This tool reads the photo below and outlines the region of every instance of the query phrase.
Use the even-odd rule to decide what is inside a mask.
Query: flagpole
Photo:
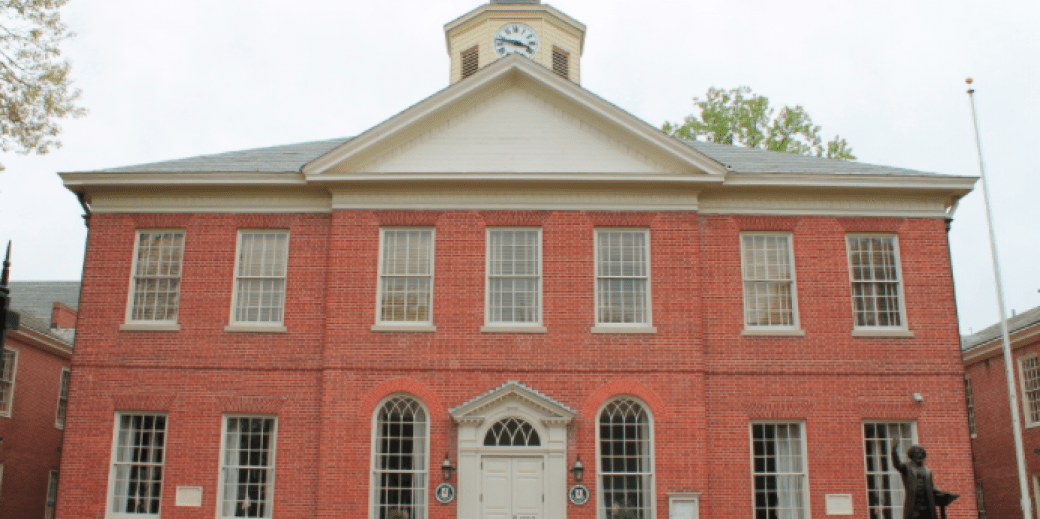
[[[992,260],[996,285],[1000,321],[1003,345],[1003,352],[1009,400],[1021,498],[1021,504],[1024,519],[1032,519],[1031,503],[1029,495],[1022,434],[1021,430],[1014,373],[1014,368],[1005,308],[1005,300],[999,259],[991,210],[991,205],[984,167],[981,143],[974,99],[974,88],[970,86],[973,80],[969,78],[965,81],[969,86],[968,93],[971,106],[982,188],[985,204],[985,211],[988,227]]]

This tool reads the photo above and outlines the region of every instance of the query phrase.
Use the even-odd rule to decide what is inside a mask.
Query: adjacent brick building
[[[61,175],[92,211],[59,508],[60,518],[124,517],[455,518],[573,518],[900,517],[901,485],[885,461],[890,443],[927,445],[940,487],[964,495],[949,517],[974,518],[973,476],[946,229],[957,200],[972,190],[973,179],[674,139],[577,85],[585,27],[549,5],[496,1],[445,25],[454,84],[359,136]]]
[[[79,287],[79,282],[12,282],[10,286],[13,309],[20,314],[20,329],[8,331],[4,347],[5,363],[0,383],[0,518],[54,518],[63,431],[65,420],[67,399]]]
[[[1021,497],[1012,428],[1006,372],[1002,346],[1001,328],[999,323],[962,339],[963,358],[969,406],[969,420],[975,465],[976,490],[985,506],[980,506],[987,519],[1016,519],[1022,516],[1020,501]],[[1040,457],[1035,452],[1040,449],[1040,370],[1037,359],[1040,352],[1040,306],[1011,317],[1008,322],[1016,382],[1016,397],[1020,405],[1019,416],[1021,421],[1027,473],[1032,509],[1037,510],[1040,503]]]

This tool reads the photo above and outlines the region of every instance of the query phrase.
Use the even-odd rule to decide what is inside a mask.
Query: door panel
[[[527,457],[506,458],[502,457],[483,457],[483,519],[540,519],[543,503],[543,459]]]

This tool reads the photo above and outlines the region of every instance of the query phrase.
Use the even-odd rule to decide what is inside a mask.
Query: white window
[[[18,351],[10,348],[3,348],[3,371],[0,375],[0,416],[10,417],[12,414],[13,401],[17,371]]]
[[[906,460],[906,451],[915,441],[915,425],[911,422],[864,422],[864,448],[867,488],[867,506],[869,519],[903,519],[902,509],[904,501],[904,489],[900,473],[890,464],[891,446],[898,443],[901,459]]]
[[[232,323],[240,325],[279,325],[283,324],[285,299],[289,235],[288,231],[266,230],[244,230],[239,232],[238,249],[235,271],[235,284]]]
[[[159,515],[162,490],[167,417],[163,414],[145,413],[118,413],[116,419],[115,436],[112,459],[112,467],[110,487],[110,512],[113,517],[134,517],[142,515]]]
[[[429,458],[428,453],[428,420],[426,410],[419,401],[407,395],[395,395],[386,400],[377,410],[373,438],[372,499],[374,519],[425,519],[427,514],[427,482]]]
[[[977,437],[975,410],[972,385],[971,379],[965,375],[966,402],[968,417],[968,421],[970,436],[973,438]]]
[[[809,511],[803,424],[799,422],[752,423],[752,447],[755,519],[801,519],[810,517]]]
[[[1031,356],[1021,359],[1019,362],[1021,383],[1022,385],[1022,403],[1026,420],[1026,426],[1031,427],[1040,425],[1040,368],[1037,356]]]
[[[67,368],[63,368],[61,373],[56,418],[56,427],[63,429],[65,425],[70,381],[70,370]]]
[[[272,514],[275,468],[276,421],[275,417],[255,416],[225,416],[221,458],[219,496],[219,518],[271,518]]]
[[[183,262],[184,240],[184,232],[176,230],[153,230],[149,231],[138,231],[137,236],[130,300],[126,318],[128,322],[149,322],[176,323],[179,305],[179,293]]]
[[[48,484],[45,505],[45,512],[44,519],[54,519],[56,507],[58,487],[58,471],[56,470],[49,471]]]
[[[496,325],[535,325],[541,322],[541,233],[539,229],[497,228],[488,230],[487,261],[487,324]]]
[[[654,517],[652,422],[644,404],[632,398],[624,397],[608,402],[599,413],[597,436],[598,448],[598,511],[600,519],[613,519],[632,518],[649,519]]]
[[[380,281],[377,314],[379,323],[426,325],[432,324],[432,302],[434,259],[434,229],[415,229],[391,228],[382,230],[381,237],[379,272]]]
[[[650,288],[649,232],[645,230],[597,230],[595,234],[596,264],[596,325],[630,325],[647,326],[651,324]]]
[[[901,270],[899,264],[897,240],[895,236],[873,235],[847,236],[848,254],[855,328],[906,328],[902,302]]]
[[[791,243],[791,237],[785,234],[769,233],[742,233],[741,238],[742,268],[745,315],[745,326],[753,328],[768,327],[798,329],[798,318],[796,308],[795,276]]]

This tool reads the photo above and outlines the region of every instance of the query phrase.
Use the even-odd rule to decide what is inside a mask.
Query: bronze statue
[[[935,488],[931,471],[923,465],[927,455],[926,450],[921,445],[912,445],[907,451],[907,456],[911,461],[905,464],[900,461],[898,450],[898,442],[893,442],[891,453],[891,463],[901,474],[905,492],[903,511],[903,519],[938,519],[936,512],[936,506],[942,507],[942,515],[945,519],[945,509],[958,495],[942,491]]]

